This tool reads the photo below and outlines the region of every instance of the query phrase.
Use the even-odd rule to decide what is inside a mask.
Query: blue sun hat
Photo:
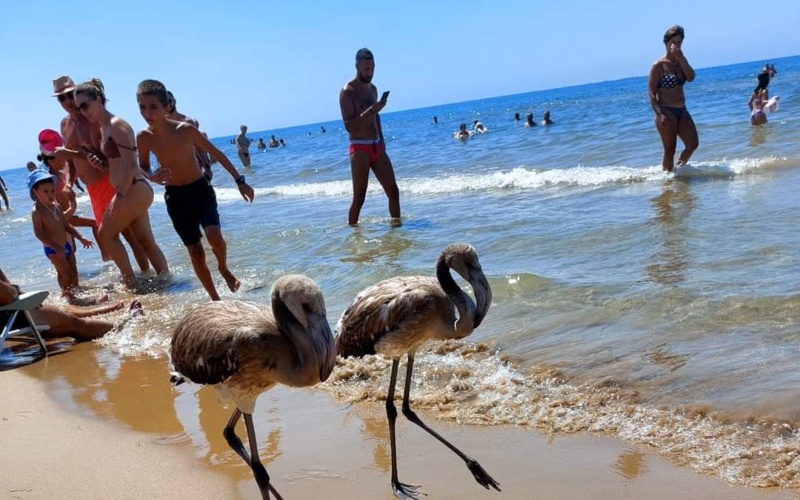
[[[53,175],[41,169],[36,169],[28,174],[27,183],[30,194],[33,201],[37,201],[37,197],[35,195],[33,191],[36,185],[42,182],[50,180],[55,183],[57,178]]]

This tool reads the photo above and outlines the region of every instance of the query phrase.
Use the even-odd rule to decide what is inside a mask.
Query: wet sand
[[[104,347],[85,343],[66,353],[15,371],[0,373],[0,395],[2,399],[0,445],[3,450],[4,479],[0,494],[3,498],[261,498],[249,470],[227,446],[221,433],[230,412],[221,407],[213,390],[186,384],[175,390],[169,385],[165,359],[120,358]],[[401,415],[398,421],[399,476],[402,482],[422,485],[428,499],[585,499],[589,498],[708,499],[796,499],[795,493],[732,487],[718,478],[697,474],[635,446],[611,438],[581,435],[547,436],[530,429],[506,426],[476,427],[438,421],[431,412],[419,412],[425,421],[476,459],[501,483],[502,493],[482,489],[457,457]],[[388,433],[383,404],[367,402],[346,407],[324,391],[279,388],[261,397],[254,418],[262,459],[280,493],[288,499],[391,499]]]

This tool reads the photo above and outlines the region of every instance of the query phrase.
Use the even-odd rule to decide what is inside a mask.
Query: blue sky
[[[354,74],[353,59],[357,48],[368,46],[376,55],[376,86],[392,90],[387,112],[647,74],[651,63],[663,53],[662,34],[675,22],[686,27],[685,54],[696,68],[796,55],[800,46],[800,1],[778,0],[765,4],[737,0],[660,2],[564,0],[555,2],[505,0],[498,2],[464,0],[373,2],[203,0],[144,2],[81,2],[32,0],[4,3],[0,26],[0,65],[4,77],[0,83],[0,104],[7,118],[0,123],[0,170],[22,167],[37,154],[36,136],[41,128],[58,128],[63,112],[52,95],[52,79],[67,73],[78,82],[98,75],[105,82],[111,111],[129,121],[136,131],[144,126],[135,103],[135,86],[145,78],[161,79],[176,95],[179,110],[195,118],[212,137],[234,135],[243,122],[253,131],[338,119],[338,89]]]

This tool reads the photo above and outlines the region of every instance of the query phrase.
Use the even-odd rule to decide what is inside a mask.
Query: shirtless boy
[[[373,55],[367,48],[359,50],[356,55],[356,77],[345,84],[340,93],[340,108],[345,127],[349,134],[350,142],[349,148],[353,189],[353,200],[349,211],[348,224],[356,225],[366,196],[370,169],[374,172],[389,199],[389,211],[395,225],[399,224],[401,215],[400,210],[399,192],[390,158],[386,155],[379,113],[386,105],[388,92],[383,93],[382,99],[378,101],[377,88],[371,83],[375,66]]]
[[[31,216],[35,236],[44,244],[44,252],[57,271],[57,279],[63,296],[71,302],[76,300],[74,293],[79,284],[78,273],[74,250],[72,246],[70,235],[82,243],[85,248],[91,248],[94,244],[84,237],[70,224],[61,207],[56,200],[56,177],[42,170],[34,170],[28,177],[28,186],[31,197],[35,202]]]
[[[222,152],[213,145],[191,124],[167,119],[166,114],[168,98],[166,89],[162,83],[154,80],[145,80],[138,85],[137,98],[141,115],[148,124],[148,128],[138,133],[137,140],[140,167],[154,181],[165,185],[165,200],[168,213],[175,229],[188,251],[196,274],[212,300],[220,299],[207,266],[200,227],[202,227],[216,257],[219,271],[231,291],[237,291],[241,284],[227,267],[227,248],[221,232],[215,191],[198,167],[195,155],[195,148],[207,152],[223,166],[234,178],[240,192],[246,201],[253,202],[254,191]],[[150,160],[151,151],[156,157],[162,167],[151,173]]]

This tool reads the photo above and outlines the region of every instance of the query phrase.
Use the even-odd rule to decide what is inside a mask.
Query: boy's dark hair
[[[137,96],[152,96],[156,98],[162,106],[167,107],[168,105],[168,95],[166,87],[160,82],[156,80],[144,80],[137,86]]]

